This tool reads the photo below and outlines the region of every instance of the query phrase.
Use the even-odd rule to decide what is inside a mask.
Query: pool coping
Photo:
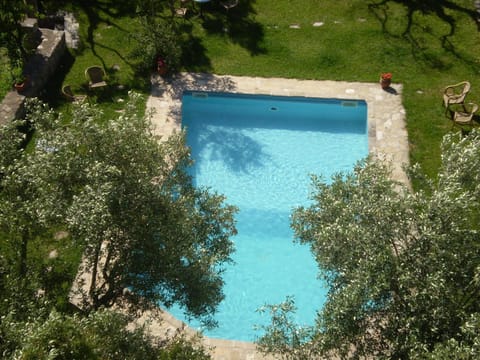
[[[273,78],[250,77],[199,73],[181,73],[165,79],[159,76],[153,76],[151,94],[147,101],[147,110],[151,111],[151,120],[154,127],[154,134],[165,137],[181,130],[181,98],[184,90],[201,91],[212,91],[234,93],[329,98],[367,101],[369,153],[391,164],[392,178],[401,182],[409,187],[409,182],[403,167],[409,164],[409,153],[408,136],[405,124],[405,110],[402,104],[402,84],[394,84],[384,91],[378,82],[373,83]],[[255,344],[248,342],[216,339],[204,337],[203,342],[210,349],[213,360],[245,360],[269,359],[272,357],[265,357],[256,351]],[[153,334],[161,336],[174,333],[179,329],[184,329],[192,335],[194,331],[168,313],[162,313],[163,323],[151,322],[150,328]],[[148,313],[143,315],[141,322],[153,317]]]
[[[368,108],[368,122],[369,152],[381,159],[390,162],[392,167],[392,177],[408,186],[409,182],[402,165],[409,165],[409,153],[408,136],[405,124],[405,110],[402,104],[402,84],[393,84],[388,90],[383,90],[379,83],[305,80],[274,78],[246,77],[200,73],[181,73],[166,79],[156,75],[152,79],[152,90],[147,102],[147,109],[153,110],[152,121],[156,134],[165,137],[181,129],[181,98],[184,90],[211,91],[251,94],[329,98],[355,100],[365,100]]]

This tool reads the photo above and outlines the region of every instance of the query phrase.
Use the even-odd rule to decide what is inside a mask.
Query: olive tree
[[[436,181],[426,181],[426,190],[414,192],[391,179],[388,166],[370,158],[357,166],[351,174],[336,174],[329,183],[318,177],[313,177],[312,205],[294,210],[292,225],[297,241],[310,246],[329,289],[326,302],[319,312],[315,333],[303,338],[302,348],[307,344],[319,350],[323,355],[334,353],[342,358],[377,358],[394,359],[419,358],[434,354],[444,354],[452,349],[476,347],[479,329],[476,319],[480,310],[479,294],[480,246],[479,219],[480,213],[480,134],[474,131],[469,136],[462,138],[452,134],[446,136],[442,145],[442,164]],[[415,168],[411,170],[411,176],[420,176],[419,170]],[[264,350],[269,350],[265,343],[260,342]],[[289,353],[277,346],[284,354]]]
[[[130,56],[136,60],[138,71],[143,74],[149,74],[155,69],[158,64],[157,62],[160,57],[170,72],[174,72],[179,68],[182,55],[182,35],[180,31],[176,26],[174,21],[170,21],[156,17],[141,16],[139,20],[139,25],[138,30],[130,35],[134,43],[134,47]]]
[[[89,360],[100,359],[104,360],[115,359],[146,359],[204,360],[211,359],[207,351],[202,345],[199,337],[187,338],[183,333],[177,333],[161,340],[152,336],[143,326],[131,327],[128,316],[108,310],[102,309],[83,316],[79,314],[69,315],[53,311],[43,317],[33,317],[27,322],[18,322],[9,314],[3,316],[0,331],[2,335],[2,344],[9,343],[13,348],[3,347],[2,359],[36,359],[82,359]]]
[[[76,287],[85,309],[94,310],[127,299],[134,309],[160,304],[166,306],[177,303],[184,307],[188,313],[208,323],[223,295],[222,266],[229,261],[233,246],[230,237],[235,234],[234,219],[235,208],[224,203],[224,197],[204,188],[195,188],[187,170],[192,161],[182,133],[160,140],[153,134],[149,117],[137,114],[139,97],[133,94],[123,113],[106,121],[97,107],[85,103],[74,108],[71,118],[50,111],[37,101],[31,104],[27,119],[35,127],[35,135],[26,153],[21,154],[6,171],[1,181],[2,197],[0,208],[2,220],[15,219],[22,227],[2,225],[12,239],[10,243],[18,248],[18,237],[26,242],[35,240],[39,229],[55,228],[67,231],[75,245],[84,248],[84,257],[80,271],[87,275],[88,281]],[[7,191],[10,187],[17,192],[23,189],[23,196]]]

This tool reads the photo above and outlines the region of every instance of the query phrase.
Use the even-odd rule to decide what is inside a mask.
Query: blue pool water
[[[365,101],[351,100],[322,99],[195,92],[185,92],[182,101],[182,124],[187,130],[187,142],[191,149],[195,165],[192,171],[196,185],[207,186],[227,196],[227,202],[238,206],[237,225],[238,235],[233,238],[237,249],[233,257],[235,264],[228,267],[224,277],[226,298],[221,304],[216,318],[220,327],[203,332],[207,336],[226,339],[252,341],[262,333],[253,326],[269,323],[269,317],[255,311],[264,305],[282,302],[290,295],[294,296],[297,308],[296,319],[300,325],[314,325],[316,312],[325,301],[326,290],[321,280],[317,279],[318,268],[308,247],[293,243],[293,231],[289,228],[291,211],[299,205],[307,205],[311,182],[309,174],[323,174],[327,178],[338,171],[350,171],[355,163],[368,154],[367,107]],[[200,324],[185,319],[180,308],[172,308],[169,312],[198,329]]]

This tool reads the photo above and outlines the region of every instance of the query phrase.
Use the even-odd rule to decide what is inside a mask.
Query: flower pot
[[[20,93],[20,92],[24,91],[27,85],[27,83],[26,78],[24,81],[15,83],[14,86],[15,90]]]
[[[157,70],[158,74],[162,76],[166,74],[168,70],[167,66],[163,58],[159,57],[157,60]]]
[[[392,74],[393,73],[382,73],[380,79],[380,83],[383,90],[384,88],[384,90],[389,88],[391,84]]]
[[[382,89],[386,89],[390,87],[391,83],[391,79],[381,79],[380,82]]]
[[[162,76],[166,74],[167,72],[167,67],[165,66],[158,66],[157,70],[158,74]]]

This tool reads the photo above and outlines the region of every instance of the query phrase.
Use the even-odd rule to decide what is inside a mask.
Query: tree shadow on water
[[[245,173],[247,174],[254,170],[262,167],[270,160],[270,156],[263,151],[262,146],[259,142],[246,135],[240,133],[234,129],[230,130],[223,130],[215,129],[215,131],[208,130],[202,131],[202,135],[198,140],[197,148],[202,149],[208,146],[211,151],[210,159],[216,161],[222,161],[228,169],[234,172]]]

